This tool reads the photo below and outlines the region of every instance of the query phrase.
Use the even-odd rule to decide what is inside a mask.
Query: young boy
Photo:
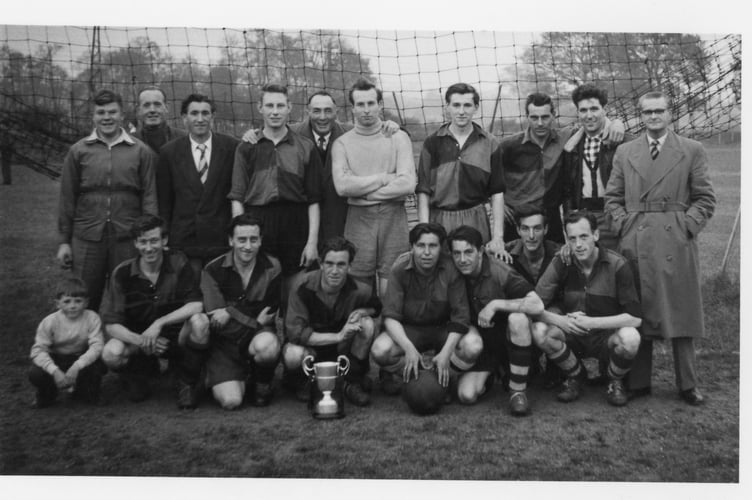
[[[103,337],[100,317],[94,312],[87,309],[89,299],[86,285],[78,277],[61,280],[56,289],[56,305],[58,310],[44,318],[38,327],[30,356],[33,364],[29,374],[29,380],[37,389],[34,406],[38,408],[46,407],[54,403],[58,390],[66,389],[72,392],[73,397],[89,403],[96,403],[99,399],[101,379],[106,370],[99,358],[103,348]]]

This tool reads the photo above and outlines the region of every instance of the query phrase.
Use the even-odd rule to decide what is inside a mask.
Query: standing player
[[[322,178],[321,159],[312,141],[297,134],[288,128],[287,122],[291,108],[285,85],[268,84],[263,87],[259,109],[264,119],[263,137],[255,144],[241,143],[236,151],[231,190],[228,197],[232,202],[232,216],[248,213],[261,220],[264,227],[264,251],[279,258],[284,276],[290,277],[303,267],[313,264],[318,259],[317,248],[319,231]]]
[[[207,385],[212,388],[213,396],[225,410],[237,409],[242,403],[247,391],[247,383],[253,381],[253,404],[257,406],[267,406],[273,397],[272,381],[280,353],[280,342],[275,332],[275,314],[280,305],[281,269],[279,261],[261,251],[263,228],[261,220],[247,213],[233,218],[228,230],[230,251],[207,264],[201,276],[201,286],[206,314],[211,318],[211,345],[209,358],[207,362]]]
[[[640,394],[650,394],[652,363],[652,338],[671,339],[677,385],[681,399],[692,405],[701,404],[704,399],[696,386],[694,339],[704,337],[704,324],[697,236],[715,211],[716,199],[709,177],[706,153],[700,143],[677,135],[668,128],[671,118],[671,98],[662,92],[649,92],[640,98],[639,105],[647,133],[618,149],[614,158],[614,168],[606,190],[606,209],[612,216],[619,239],[619,249],[629,260],[635,274],[645,311],[642,333],[644,342],[629,381],[630,388]]]
[[[605,130],[608,119],[606,115],[606,107],[608,100],[606,91],[591,84],[585,84],[577,87],[572,94],[572,99],[577,109],[578,119],[584,133],[575,135],[580,139],[570,146],[571,140],[565,145],[564,160],[564,213],[574,210],[588,210],[597,217],[600,237],[598,245],[616,251],[618,239],[611,229],[610,217],[604,213],[604,194],[612,169],[612,163],[617,144],[606,140]],[[626,133],[623,141],[628,142],[634,138]]]
[[[483,241],[492,253],[500,257],[504,249],[504,197],[503,168],[501,162],[501,151],[497,140],[472,121],[479,105],[479,93],[471,86],[464,83],[457,83],[448,88],[445,95],[446,109],[450,122],[443,125],[424,141],[418,169],[418,182],[416,190],[418,203],[418,217],[420,222],[438,222],[449,232],[462,225],[468,225],[479,230]],[[491,228],[485,206],[490,197],[493,216],[493,232]]]
[[[166,94],[158,87],[148,87],[141,90],[138,95],[138,105],[137,109],[138,127],[132,135],[147,144],[157,155],[163,145],[173,140],[186,135],[186,131],[169,126],[166,119],[169,111],[166,102]]]
[[[150,396],[149,378],[158,373],[158,357],[169,358],[177,370],[178,408],[193,409],[198,405],[199,377],[205,356],[208,339],[208,323],[202,319],[201,295],[198,286],[198,279],[184,254],[166,250],[168,236],[162,219],[156,216],[148,215],[137,218],[131,229],[133,242],[140,256],[124,261],[114,270],[102,306],[101,317],[110,340],[103,346],[102,359],[109,368],[120,372],[128,386],[130,399],[136,403]]]
[[[324,242],[333,237],[343,236],[348,204],[346,198],[342,197],[337,193],[332,180],[331,147],[335,140],[346,132],[352,129],[352,124],[337,122],[337,106],[331,94],[323,90],[314,93],[309,97],[307,110],[308,116],[299,124],[289,126],[293,131],[311,140],[315,144],[323,166],[323,180],[324,184],[320,206],[320,222],[319,241]],[[399,125],[389,119],[383,122],[382,132],[387,138],[400,129]],[[259,130],[249,130],[243,136],[243,141],[255,144],[258,140]]]
[[[640,344],[640,335],[637,329],[642,322],[640,306],[631,271],[625,258],[615,252],[598,246],[598,228],[595,216],[587,212],[572,212],[565,218],[565,227],[573,263],[566,265],[561,255],[556,256],[539,281],[536,290],[546,306],[533,330],[534,340],[550,359],[560,367],[567,377],[557,398],[563,402],[571,402],[579,397],[587,373],[580,360],[584,357],[596,357],[607,370],[608,380],[607,401],[614,406],[626,406],[628,399],[622,380],[630,368]]]
[[[385,329],[375,340],[372,349],[374,359],[382,368],[380,375],[382,390],[387,394],[397,394],[401,389],[400,377],[406,383],[413,375],[417,378],[422,354],[433,350],[432,361],[438,371],[438,380],[446,388],[450,380],[450,367],[454,372],[466,371],[475,363],[483,348],[482,340],[476,331],[470,329],[470,316],[464,280],[455,267],[450,257],[442,253],[441,249],[447,236],[443,227],[436,223],[419,223],[409,233],[411,251],[400,255],[393,265],[384,299],[383,322]]]
[[[381,91],[365,79],[360,79],[350,89],[349,96],[356,122],[354,129],[344,134],[334,143],[332,153],[332,174],[337,193],[348,198],[349,207],[345,228],[345,238],[352,242],[358,250],[352,265],[351,273],[358,279],[371,282],[378,275],[376,283],[380,296],[384,297],[389,271],[397,256],[408,248],[407,234],[408,228],[404,199],[415,190],[416,178],[411,143],[407,134],[400,130],[388,138],[381,133],[382,125],[380,114],[383,109],[383,100]]]
[[[563,200],[563,182],[562,153],[565,145],[574,131],[574,127],[554,128],[555,110],[551,97],[542,93],[534,93],[527,96],[525,107],[528,123],[524,131],[503,139],[501,143],[504,169],[505,197],[505,239],[509,241],[515,238],[514,223],[514,214],[516,209],[523,204],[532,204],[543,211],[546,216],[549,227],[549,238],[559,243],[564,242],[561,220],[560,207]],[[614,119],[613,126],[608,127],[607,137],[615,143],[622,142],[624,128],[620,121]]]
[[[158,210],[154,172],[157,156],[141,141],[131,138],[122,127],[123,115],[121,96],[108,90],[98,91],[93,100],[94,110],[93,114],[94,130],[90,135],[71,146],[62,166],[58,225],[61,241],[57,254],[58,259],[64,267],[72,266],[73,272],[85,282],[90,297],[89,306],[93,311],[99,309],[107,275],[121,262],[133,256],[135,252],[129,230],[135,219],[142,214],[156,214]]]
[[[519,416],[529,414],[529,407],[526,392],[532,345],[531,322],[527,315],[539,315],[543,310],[543,304],[529,283],[502,261],[484,256],[483,240],[479,230],[468,226],[460,226],[449,234],[448,245],[456,268],[465,278],[470,294],[470,310],[473,321],[472,331],[477,328],[483,341],[483,351],[472,369],[461,375],[458,381],[458,396],[460,401],[472,405],[493,383],[493,375],[503,358],[508,360],[503,369],[509,374],[510,408],[512,415]]]
[[[227,251],[226,229],[231,219],[231,207],[227,196],[231,187],[234,156],[238,141],[231,137],[211,131],[216,109],[214,103],[206,96],[199,94],[191,94],[184,99],[181,105],[181,114],[189,134],[165,145],[160,152],[156,176],[160,216],[165,220],[170,236],[171,248],[180,250],[188,256],[198,276],[207,262]]]
[[[381,304],[368,286],[353,279],[348,272],[356,251],[353,244],[341,237],[336,237],[325,242],[321,252],[321,268],[301,275],[290,293],[286,315],[286,330],[287,342],[283,349],[283,358],[289,379],[294,377],[293,373],[302,376],[301,364],[304,356],[313,355],[317,361],[336,361],[338,355],[346,354],[350,361],[350,370],[345,376],[344,394],[349,400],[360,407],[370,404],[370,397],[367,391],[371,385],[364,382],[369,370],[369,355],[374,336],[374,318],[380,314]]]

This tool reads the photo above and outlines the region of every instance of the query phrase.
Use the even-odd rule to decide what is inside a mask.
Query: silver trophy
[[[314,417],[321,419],[340,418],[344,416],[343,377],[349,370],[350,365],[348,357],[342,355],[338,356],[337,361],[329,361],[314,363],[314,357],[309,355],[304,358],[302,364],[303,371],[311,381],[311,392],[309,402],[309,407]]]

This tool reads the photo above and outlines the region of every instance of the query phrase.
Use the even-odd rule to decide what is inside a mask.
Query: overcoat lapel
[[[646,188],[645,192],[649,192],[658,184],[675,168],[683,161],[685,154],[680,148],[679,143],[674,133],[669,131],[666,140],[663,145],[658,156],[654,161],[651,158],[652,167],[646,179]],[[647,140],[645,144],[646,151],[647,149]]]

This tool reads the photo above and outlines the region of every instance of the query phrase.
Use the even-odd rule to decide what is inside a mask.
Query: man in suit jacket
[[[334,187],[331,172],[331,146],[336,139],[352,128],[351,124],[337,122],[337,105],[329,92],[321,90],[311,95],[308,101],[308,117],[298,124],[289,126],[293,131],[311,140],[316,144],[324,169],[324,184],[320,209],[320,219],[319,242],[325,242],[331,238],[338,236],[343,236],[346,216],[348,208],[347,199],[339,196]],[[399,129],[399,125],[393,121],[384,120],[384,135],[389,136]],[[260,130],[252,130],[246,132],[243,137],[244,142],[256,143],[260,135]]]
[[[618,148],[613,161],[613,169],[605,193],[605,208],[612,216],[615,230],[619,237],[619,249],[629,261],[635,274],[643,305],[642,342],[627,386],[638,394],[649,394],[652,358],[652,338],[671,339],[677,384],[681,398],[691,405],[701,404],[704,400],[697,388],[693,339],[704,337],[704,329],[698,247],[696,238],[714,212],[716,198],[708,176],[707,157],[701,143],[677,135],[668,129],[671,118],[671,100],[665,93],[652,91],[640,97],[639,106],[647,132],[637,139]]]
[[[160,216],[165,219],[169,234],[171,247],[182,251],[188,256],[194,269],[199,272],[208,261],[226,252],[228,248],[226,231],[231,219],[231,207],[226,195],[230,192],[234,154],[239,141],[226,135],[211,132],[216,107],[206,95],[191,94],[181,103],[181,113],[189,135],[173,140],[161,148],[159,162],[156,175]]]

